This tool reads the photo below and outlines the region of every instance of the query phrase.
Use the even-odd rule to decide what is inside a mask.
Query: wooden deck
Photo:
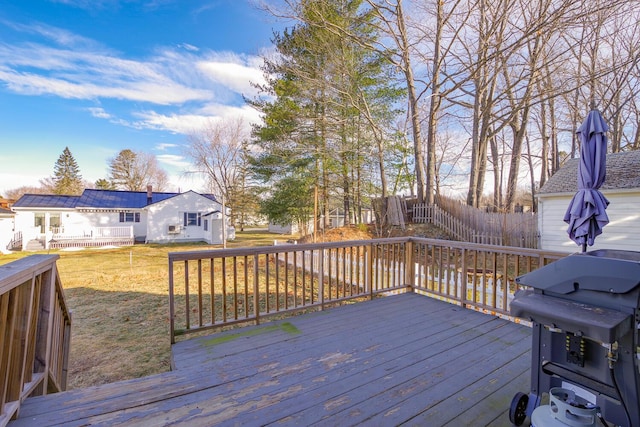
[[[345,306],[177,343],[173,347],[174,371],[144,378],[27,399],[23,404],[19,419],[8,423],[10,427],[63,425],[68,426],[153,426],[170,425],[203,426],[325,425],[336,426],[362,425],[381,426],[403,425],[434,426],[511,426],[507,415],[511,399],[516,392],[529,390],[531,334],[530,328],[412,293],[408,293]]]

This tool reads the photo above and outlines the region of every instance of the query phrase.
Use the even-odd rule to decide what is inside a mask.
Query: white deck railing
[[[133,238],[134,236],[132,226],[120,226],[118,227],[100,227],[76,228],[56,227],[52,228],[52,240],[75,240],[98,239],[123,238]]]

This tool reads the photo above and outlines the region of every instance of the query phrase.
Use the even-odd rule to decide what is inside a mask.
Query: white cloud
[[[168,165],[174,167],[185,169],[191,166],[190,162],[183,157],[185,156],[177,155],[165,154],[156,155],[157,160],[162,164]]]
[[[27,25],[20,23],[11,21],[1,20],[0,24],[4,25],[16,31],[42,37],[47,40],[52,41],[58,45],[77,48],[84,47],[97,47],[101,45],[94,40],[84,37],[64,29],[41,23],[31,25]]]
[[[157,150],[162,151],[166,151],[167,149],[174,148],[178,146],[177,144],[167,143],[160,143],[155,146],[156,151]]]
[[[110,119],[112,118],[111,114],[107,113],[103,108],[97,107],[93,107],[91,108],[87,108],[87,109],[91,114],[93,117],[105,119]]]
[[[182,43],[177,46],[180,48],[182,48],[188,51],[194,52],[198,52],[200,49],[196,46],[192,45],[188,43]]]
[[[153,129],[186,135],[200,128],[211,120],[240,115],[250,123],[259,121],[259,113],[244,104],[241,95],[253,96],[257,93],[252,83],[264,83],[260,57],[224,52],[203,51],[192,45],[184,43],[174,48],[157,49],[144,58],[126,58],[120,53],[106,48],[99,43],[62,29],[42,24],[29,25],[0,22],[16,31],[37,35],[39,42],[34,41],[17,44],[0,43],[0,85],[17,94],[28,96],[48,95],[68,99],[90,100],[101,103],[106,100],[121,101],[117,104],[111,103],[108,111],[101,107],[84,108],[90,115],[118,125],[139,129]],[[71,2],[78,6],[86,3]]]
[[[241,116],[248,124],[256,123],[260,120],[259,113],[250,107],[246,106],[238,107],[215,104],[210,104],[200,110],[190,114],[163,114],[153,111],[147,111],[135,113],[139,120],[131,124],[132,127],[165,130],[175,133],[187,135],[196,132],[205,127],[213,120],[222,120],[226,118],[236,117]]]
[[[265,80],[262,71],[258,68],[251,67],[244,64],[231,62],[202,61],[198,63],[197,67],[201,70],[213,81],[221,84],[237,92],[248,96],[256,94],[257,90],[251,84],[264,84]]]
[[[0,45],[0,80],[11,90],[17,93],[27,95],[55,95],[63,98],[90,99],[106,98],[148,102],[163,105],[181,104],[190,101],[202,101],[210,99],[213,95],[210,90],[192,86],[189,81],[184,83],[168,74],[171,64],[167,64],[162,58],[152,58],[146,61],[136,61],[111,57],[99,52],[78,52],[35,45],[17,47]]]

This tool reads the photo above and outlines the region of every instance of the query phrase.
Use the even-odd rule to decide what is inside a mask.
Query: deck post
[[[54,264],[51,271],[47,272],[42,279],[41,291],[42,299],[41,311],[38,320],[38,329],[39,331],[37,339],[39,344],[37,344],[34,365],[34,371],[38,372],[41,371],[46,373],[43,379],[43,383],[36,390],[36,394],[46,394],[48,387],[51,351],[51,341],[45,337],[53,337],[53,327],[55,310],[54,310],[56,294],[56,278],[57,276],[56,265]],[[46,333],[46,336],[41,336]]]
[[[324,281],[324,269],[325,249],[321,248],[318,252],[319,257],[318,276],[318,289],[320,305],[320,311],[324,310],[325,306]]]
[[[460,298],[461,306],[467,308],[467,266],[466,249],[463,247],[461,250],[461,259],[462,257],[461,266],[462,273],[461,276],[461,294]]]
[[[169,308],[170,330],[170,336],[171,344],[175,344],[175,324],[174,326],[175,318],[175,309],[174,286],[174,281],[173,262],[171,256],[169,256],[168,274],[169,278]]]
[[[254,253],[253,270],[253,283],[254,305],[254,315],[256,324],[259,325],[260,323],[260,308],[259,285],[259,255]],[[268,301],[268,289],[267,287],[266,298]]]
[[[372,243],[367,246],[368,252],[366,259],[368,264],[366,267],[367,271],[366,280],[366,286],[369,292],[370,299],[373,299],[373,287],[374,281],[373,277],[374,269],[373,265],[374,261],[374,244]]]
[[[415,280],[415,266],[413,254],[413,242],[409,239],[405,244],[405,255],[404,259],[405,267],[405,273],[404,284],[408,289],[406,290],[413,292],[416,285]]]

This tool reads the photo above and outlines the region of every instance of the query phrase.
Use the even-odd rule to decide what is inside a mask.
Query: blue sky
[[[251,0],[0,0],[0,159],[0,196],[9,189],[25,185],[38,185],[39,180],[52,175],[55,162],[67,145],[79,164],[83,178],[92,182],[107,176],[109,159],[125,148],[154,153],[171,178],[173,190],[202,190],[201,181],[184,174],[190,168],[183,155],[188,135],[208,122],[241,115],[248,122],[259,120],[257,113],[243,103],[242,95],[251,96],[256,93],[250,84],[262,82],[261,56],[271,49],[272,28],[279,24],[270,16],[252,6]]]

